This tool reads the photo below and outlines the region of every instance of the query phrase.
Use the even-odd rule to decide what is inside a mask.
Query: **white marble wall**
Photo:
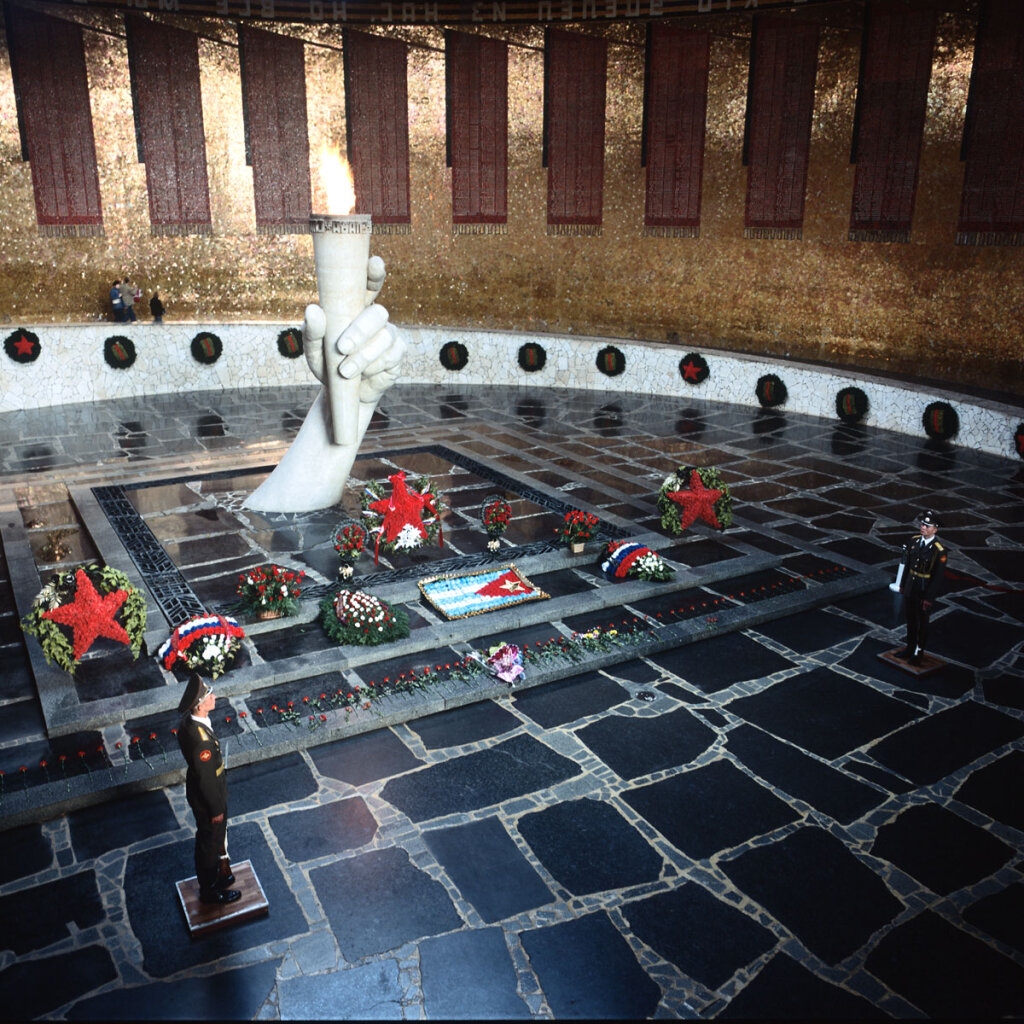
[[[777,373],[788,389],[785,409],[835,421],[835,396],[842,387],[855,386],[866,392],[871,406],[865,424],[923,437],[922,414],[930,401],[947,401],[959,415],[960,429],[954,443],[1016,459],[1012,434],[1024,417],[1022,409],[962,396],[923,385],[906,384],[851,371],[826,369],[789,361],[728,353],[702,347],[558,335],[531,335],[497,331],[469,331],[456,328],[403,327],[409,344],[402,380],[418,383],[586,388],[611,392],[671,394],[692,402],[728,402],[756,407],[755,384],[764,373]],[[252,323],[212,324],[185,323],[22,326],[39,336],[42,351],[35,363],[19,364],[0,354],[0,411],[175,391],[257,387],[314,382],[304,359],[284,359],[277,350],[278,333],[296,324]],[[137,350],[136,364],[126,370],[113,370],[103,361],[103,340],[116,334],[131,338]],[[190,355],[190,340],[201,331],[211,331],[221,339],[224,353],[214,365],[200,365]],[[677,366],[688,351],[699,352],[709,362],[710,378],[696,386],[683,382]],[[598,351],[610,343],[625,354],[626,370],[616,378],[604,375],[594,366]],[[546,350],[546,367],[532,374],[520,370],[517,357],[520,345],[534,340]],[[462,372],[445,371],[438,357],[443,344],[457,340],[466,346],[470,357]]]

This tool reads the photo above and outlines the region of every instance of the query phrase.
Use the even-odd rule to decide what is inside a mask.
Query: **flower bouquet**
[[[354,564],[364,550],[367,535],[365,529],[357,523],[349,523],[338,527],[333,536],[334,547],[342,564],[339,568],[338,574],[343,580],[352,576],[354,572]]]
[[[126,575],[108,566],[91,565],[55,574],[37,596],[21,623],[24,632],[37,637],[47,663],[53,663],[73,675],[81,659],[100,636],[129,646],[134,660],[138,658],[142,646],[146,621],[146,603],[141,593],[135,589]]]
[[[320,603],[320,622],[328,636],[336,643],[343,645],[377,645],[409,636],[408,616],[403,610],[394,608],[386,602],[362,591],[341,590],[332,598],[324,598]]]
[[[500,538],[507,529],[511,516],[512,510],[511,506],[504,498],[497,496],[491,496],[486,500],[481,509],[481,521],[487,533],[488,539],[487,548],[491,551],[497,551],[500,546]]]
[[[565,514],[562,525],[556,527],[555,531],[566,545],[570,546],[575,553],[582,552],[585,541],[590,539],[594,530],[599,524],[599,518],[592,513],[574,509]]]
[[[655,552],[642,544],[631,541],[612,541],[605,546],[601,558],[601,569],[610,580],[635,579],[658,582],[668,581],[675,571]]]
[[[368,484],[361,497],[361,506],[368,525],[368,532],[375,536],[375,561],[381,548],[393,552],[411,551],[427,543],[437,542],[443,546],[440,521],[441,509],[441,497],[428,478],[422,476],[410,490],[403,471],[388,477],[392,486],[391,495],[386,494],[384,486],[375,480]]]
[[[504,643],[490,648],[486,663],[494,675],[511,686],[518,677],[524,674],[522,650],[516,645]]]
[[[236,620],[227,616],[209,615],[193,617],[177,627],[156,653],[166,669],[171,670],[178,661],[182,661],[188,669],[215,679],[229,669],[241,649],[241,639],[246,634]]]
[[[260,618],[267,619],[293,614],[297,607],[297,600],[301,593],[300,584],[306,574],[302,571],[293,571],[274,564],[265,564],[239,575],[239,582],[236,592],[243,610]]]

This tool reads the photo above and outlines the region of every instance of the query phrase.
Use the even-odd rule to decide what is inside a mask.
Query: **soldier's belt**
[[[921,578],[926,579],[931,577],[931,573],[924,573],[913,570],[910,569],[911,575]]]

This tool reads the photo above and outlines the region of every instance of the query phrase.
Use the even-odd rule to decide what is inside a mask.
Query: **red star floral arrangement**
[[[142,647],[146,618],[146,601],[125,574],[106,566],[92,564],[53,575],[37,596],[21,624],[24,632],[37,637],[46,660],[73,675],[81,660],[100,637],[128,646],[133,659],[137,659]]]
[[[720,471],[713,467],[698,467],[681,466],[663,482],[657,500],[658,507],[661,514],[661,525],[670,534],[679,535],[699,519],[720,530],[726,529],[732,523],[732,500],[728,486],[722,478]]]
[[[29,363],[37,359],[41,351],[39,337],[30,331],[19,329],[10,333],[4,341],[4,349],[9,358],[18,363]]]
[[[374,540],[375,565],[381,548],[390,552],[409,552],[426,544],[436,542],[443,546],[440,518],[442,510],[441,496],[427,477],[421,477],[411,488],[402,470],[389,477],[392,492],[387,494],[383,485],[375,481],[368,484],[361,497],[361,506],[367,525],[368,533]]]

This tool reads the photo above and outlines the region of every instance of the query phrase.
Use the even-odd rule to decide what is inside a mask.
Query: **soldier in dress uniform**
[[[940,524],[934,512],[925,510],[919,520],[919,536],[905,547],[902,565],[902,589],[906,622],[906,647],[895,655],[915,666],[920,665],[927,638],[930,614],[945,572],[948,554],[943,545],[935,538]]]
[[[196,824],[195,865],[202,903],[227,904],[240,899],[241,892],[228,888],[234,881],[226,851],[227,809],[227,781],[219,745],[209,717],[217,697],[196,672],[192,672],[178,709],[183,715],[178,727],[177,738],[187,765],[186,782],[186,797],[194,815]]]

